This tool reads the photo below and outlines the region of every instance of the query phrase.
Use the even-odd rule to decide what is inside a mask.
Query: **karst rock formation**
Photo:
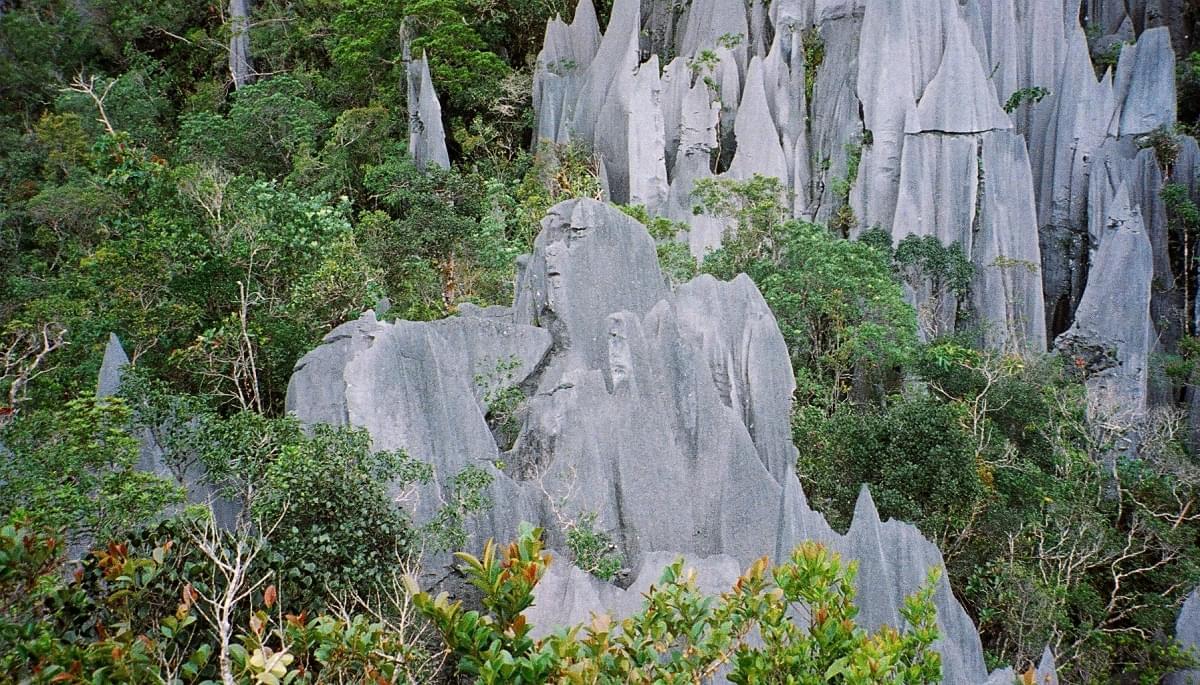
[[[1178,0],[772,0],[695,0],[682,7],[666,0],[616,0],[603,33],[591,0],[581,0],[572,19],[549,22],[533,85],[536,142],[580,143],[598,155],[606,198],[690,224],[686,241],[696,258],[719,246],[728,227],[722,219],[692,214],[691,189],[700,178],[770,176],[783,180],[794,217],[826,223],[840,216],[850,237],[877,226],[893,237],[929,236],[960,245],[977,268],[969,298],[932,322],[932,334],[970,327],[991,348],[1020,354],[1059,349],[1085,369],[1093,412],[1130,421],[1168,398],[1148,371],[1152,354],[1175,349],[1186,304],[1171,257],[1162,186],[1179,182],[1200,200],[1200,146],[1185,135],[1167,160],[1154,135],[1175,122],[1175,53],[1186,39]],[[809,506],[797,476],[789,420],[795,379],[779,327],[754,283],[744,275],[726,283],[705,275],[672,289],[660,271],[653,240],[643,226],[607,203],[574,199],[551,208],[531,254],[521,258],[512,307],[462,307],[456,316],[436,322],[378,321],[373,311],[338,327],[296,364],[286,404],[303,422],[365,427],[376,449],[400,449],[434,467],[436,478],[405,501],[420,522],[445,503],[454,476],[471,465],[491,474],[490,508],[469,523],[470,547],[513,538],[521,521],[545,527],[551,547],[565,548],[560,521],[595,514],[631,567],[620,585],[601,581],[557,556],[528,614],[540,631],[585,620],[595,611],[629,615],[665,565],[682,555],[708,591],[723,591],[758,556],[781,560],[802,540],[820,540],[858,563],[860,619],[867,628],[901,624],[901,604],[943,560],[938,548],[907,523],[881,519],[865,487],[846,535],[837,533]],[[976,628],[942,577],[935,594],[946,683],[1012,683],[1011,668],[988,674]],[[426,59],[406,55],[411,151],[418,166],[449,166],[441,111]],[[523,396],[515,442],[500,438],[487,421],[491,398],[511,391]],[[105,356],[98,394],[115,393],[126,357],[114,335]],[[1184,644],[1200,645],[1200,603],[1192,593],[1175,629]],[[161,452],[149,431],[143,437],[143,468],[164,472]],[[1037,683],[1055,683],[1053,655],[1048,650],[1037,670]],[[1124,44],[1114,65],[1098,59]],[[195,484],[198,473],[173,476]]]
[[[744,275],[726,283],[705,275],[672,290],[659,270],[654,243],[645,227],[610,205],[581,198],[551,208],[531,255],[521,260],[513,307],[463,307],[457,316],[434,322],[378,322],[373,312],[338,328],[298,363],[288,391],[288,408],[304,422],[366,427],[378,449],[401,449],[436,468],[437,481],[407,498],[418,519],[431,514],[447,497],[451,478],[469,465],[491,473],[490,509],[471,523],[471,548],[489,538],[512,539],[523,520],[545,527],[551,545],[565,549],[559,521],[595,513],[633,569],[627,588],[602,582],[561,560],[539,586],[530,621],[544,629],[586,619],[591,611],[629,612],[638,608],[640,594],[672,559],[682,554],[713,590],[736,579],[739,571],[763,554],[780,561],[801,541],[818,539],[859,563],[860,618],[866,626],[901,625],[901,604],[943,560],[937,548],[908,523],[881,520],[868,491],[862,491],[850,531],[840,536],[808,504],[794,470],[796,454],[788,429],[794,378],[780,329],[754,283]],[[972,622],[942,578],[936,592],[946,682],[988,682],[980,640]],[[520,431],[511,447],[499,444],[486,419],[488,394],[517,387],[526,397]],[[1003,671],[995,682],[1011,682],[1011,672]]]

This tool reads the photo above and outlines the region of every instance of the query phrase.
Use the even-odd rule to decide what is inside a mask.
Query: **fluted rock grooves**
[[[596,153],[607,198],[691,224],[686,241],[696,258],[721,245],[725,222],[692,214],[691,190],[700,178],[773,176],[783,180],[794,217],[823,223],[852,213],[851,235],[878,226],[898,240],[913,234],[959,244],[976,267],[970,295],[929,321],[927,336],[971,327],[988,348],[1022,354],[1062,349],[1087,373],[1092,412],[1136,417],[1167,397],[1152,387],[1147,361],[1155,352],[1174,350],[1182,301],[1172,269],[1161,189],[1166,182],[1184,183],[1197,198],[1200,148],[1185,135],[1175,160],[1158,159],[1152,134],[1175,123],[1174,59],[1182,34],[1177,3],[1058,0],[774,0],[769,4],[739,0],[617,0],[602,34],[591,0],[581,0],[571,21],[549,21],[534,80],[535,142],[580,143]],[[339,328],[297,365],[287,404],[304,421],[365,426],[380,449],[402,448],[435,466],[439,479],[413,505],[418,516],[431,512],[448,477],[469,464],[491,471],[493,510],[473,527],[473,543],[512,536],[521,520],[554,526],[557,506],[598,514],[635,570],[626,587],[610,586],[567,564],[556,565],[541,586],[530,620],[542,628],[583,620],[591,610],[629,613],[666,562],[682,553],[715,591],[735,579],[738,569],[764,553],[778,559],[802,539],[819,539],[860,562],[860,614],[866,627],[898,623],[902,598],[916,589],[942,554],[910,524],[881,520],[865,488],[846,536],[837,534],[809,507],[796,475],[788,425],[793,378],[782,336],[756,286],[744,276],[727,283],[703,276],[672,291],[661,276],[646,228],[607,205],[581,199],[553,207],[520,273],[513,308],[467,309],[452,319],[431,323],[378,323],[372,314]],[[1011,670],[986,673],[979,636],[943,578],[936,594],[946,683],[1012,682]],[[420,164],[446,164],[437,103],[424,61],[412,61],[409,72],[413,154]],[[500,363],[511,370],[499,384],[522,389],[528,402],[515,445],[502,454],[488,427],[478,379]],[[1097,71],[1094,54],[1128,40],[1115,67]],[[1180,618],[1180,638],[1196,636],[1195,598]],[[1038,674],[1053,683],[1053,656],[1047,651]],[[1084,26],[1100,27],[1090,43]]]

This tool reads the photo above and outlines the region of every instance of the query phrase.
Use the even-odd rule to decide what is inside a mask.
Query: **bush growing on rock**
[[[658,585],[650,588],[641,612],[618,622],[607,616],[595,616],[589,625],[565,628],[544,639],[535,640],[521,612],[532,604],[532,592],[552,559],[542,548],[540,530],[526,529],[518,540],[502,548],[489,540],[480,557],[459,553],[467,579],[482,593],[483,611],[468,610],[445,595],[416,594],[414,604],[431,620],[457,661],[459,671],[483,683],[608,683],[700,682],[724,672],[731,683],[761,683],[920,684],[941,682],[939,654],[930,648],[937,638],[936,613],[932,603],[933,577],[901,610],[908,627],[902,632],[887,626],[870,635],[855,625],[854,565],[844,566],[839,556],[816,543],[806,543],[794,549],[788,561],[770,570],[765,558],[753,564],[729,591],[715,598],[698,591],[694,570],[685,569],[682,559],[665,569]]]

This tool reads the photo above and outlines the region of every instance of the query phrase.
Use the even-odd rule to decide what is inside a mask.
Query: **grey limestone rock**
[[[863,18],[861,5],[851,0],[817,2],[814,15],[821,38],[824,43],[825,55],[815,75],[808,73],[806,78],[815,78],[812,100],[809,104],[810,139],[809,146],[813,171],[805,216],[826,223],[841,204],[835,193],[834,179],[846,177],[849,169],[849,144],[862,138],[863,129],[859,114],[860,104],[857,95],[857,82],[860,30]]]
[[[540,638],[553,632],[553,626],[588,624],[594,615],[606,613],[619,619],[633,615],[642,608],[644,594],[660,579],[663,569],[682,557],[686,569],[696,570],[697,588],[707,594],[716,595],[727,591],[736,583],[743,570],[737,560],[727,556],[697,557],[693,555],[678,555],[667,552],[656,552],[646,555],[629,587],[623,589],[597,579],[586,572],[566,563],[553,563],[537,586],[535,592],[535,603],[524,613],[528,621],[534,628],[534,638]]]
[[[632,82],[632,88],[625,95],[624,104],[627,112],[623,118],[628,137],[627,166],[628,190],[627,200],[629,204],[644,206],[652,215],[659,214],[664,207],[668,190],[668,179],[665,152],[665,121],[658,102],[661,86],[657,56],[652,56],[650,60],[640,66]]]
[[[848,557],[859,561],[858,586],[861,594],[859,622],[872,631],[882,625],[899,626],[904,624],[899,611],[905,597],[917,591],[926,580],[930,569],[943,567],[941,552],[912,525],[892,520],[882,522],[865,485],[856,504],[853,521],[845,537],[836,544]],[[987,678],[981,642],[970,618],[954,597],[944,573],[937,583],[935,594],[940,638],[936,647],[942,655],[944,682],[979,683]]]
[[[1193,590],[1187,597],[1178,616],[1175,628],[1175,637],[1184,649],[1189,651],[1193,656],[1200,658],[1200,596]],[[1195,685],[1200,682],[1200,668],[1172,673],[1165,680],[1165,685]]]
[[[139,443],[139,457],[136,468],[174,482],[185,490],[189,502],[210,504],[217,524],[228,528],[234,527],[242,509],[239,504],[220,497],[207,481],[204,467],[198,463],[182,464],[169,463],[163,448],[156,436],[164,427],[138,429],[136,433]],[[114,396],[121,391],[122,376],[130,361],[115,333],[110,333],[98,379],[96,395],[100,397]],[[86,544],[75,548],[75,553],[81,554],[87,550]],[[137,398],[132,398],[133,411],[138,411]]]
[[[584,199],[561,203],[551,209],[534,244],[534,252],[519,284],[514,310],[515,322],[547,329],[553,336],[556,350],[569,360],[568,365],[598,370],[607,354],[607,315],[621,311],[645,314],[668,293],[658,265],[654,242],[638,222],[599,202]]]
[[[855,210],[867,226],[890,226],[896,209],[905,116],[916,101],[912,54],[912,41],[908,28],[906,4],[879,0],[868,0],[865,5],[861,39],[873,47],[860,56],[857,84],[857,92],[863,108],[863,127],[872,132],[873,145],[864,146],[854,192]]]
[[[1083,289],[1086,272],[1086,218],[1088,214],[1088,181],[1093,161],[1101,149],[1114,105],[1110,77],[1096,80],[1082,28],[1075,25],[1067,30],[1069,44],[1065,62],[1051,106],[1054,110],[1048,124],[1054,129],[1054,149],[1031,152],[1031,157],[1037,161],[1040,184],[1036,189],[1041,233],[1043,276],[1048,325],[1052,336],[1065,330]]]
[[[769,109],[762,59],[756,56],[751,60],[746,76],[746,80],[734,127],[737,149],[727,173],[731,178],[748,179],[756,173],[784,180],[788,179],[788,163]]]
[[[915,109],[910,109],[905,124],[905,133],[918,133],[927,131],[949,133],[979,133],[987,131],[1008,129],[1012,127],[1007,115],[1000,107],[993,84],[988,78],[976,48],[972,43],[967,23],[956,16],[948,27],[945,47],[937,72],[919,96],[919,102]]]
[[[1150,321],[1151,280],[1153,272],[1153,256],[1150,241],[1144,229],[1140,211],[1131,205],[1128,190],[1122,184],[1109,208],[1103,234],[1088,283],[1071,328],[1056,340],[1056,346],[1082,364],[1089,376],[1087,381],[1090,408],[1093,414],[1117,421],[1132,421],[1140,417],[1146,409],[1149,354],[1152,348],[1152,327]]]
[[[96,397],[105,397],[115,395],[119,392],[123,370],[130,362],[129,358],[115,333],[110,333],[105,349],[101,366],[98,376],[96,392]]]
[[[1045,349],[1047,339],[1037,218],[1026,146],[1023,137],[1009,131],[997,131],[981,135],[980,163],[981,173],[979,214],[970,241],[970,257],[976,268],[970,291],[976,322],[983,328],[983,342],[987,348],[1025,354],[1036,354]]]
[[[419,59],[409,59],[406,64],[409,131],[409,152],[418,168],[425,168],[429,163],[444,168],[449,168],[449,158],[445,140],[445,133],[441,117],[441,106],[433,86],[427,59],[423,54]]]
[[[568,119],[586,72],[599,46],[600,33],[592,0],[578,0],[573,20],[569,25],[557,17],[548,22],[541,50],[538,55],[533,82],[533,99],[535,115],[534,142],[535,147],[544,141],[559,143],[570,142]]]
[[[514,308],[468,309],[460,316],[434,323],[378,323],[369,318],[326,342],[298,365],[290,405],[323,414],[342,403],[310,396],[343,393],[347,423],[367,428],[377,448],[399,448],[434,465],[440,483],[409,495],[406,503],[422,521],[445,496],[446,479],[465,466],[476,465],[492,474],[492,510],[470,524],[472,548],[488,537],[510,538],[522,519],[547,527],[550,544],[564,546],[559,521],[593,513],[637,571],[628,589],[606,585],[563,562],[540,584],[531,620],[542,629],[586,619],[592,610],[627,614],[637,609],[641,593],[676,555],[684,554],[714,591],[727,587],[744,567],[764,554],[780,560],[804,539],[816,539],[861,561],[860,600],[868,626],[897,622],[899,600],[919,587],[930,567],[942,564],[937,549],[908,524],[881,521],[865,493],[850,534],[840,537],[808,505],[793,467],[795,455],[788,428],[794,379],[779,327],[754,284],[744,275],[726,284],[705,275],[670,292],[659,275],[653,244],[645,228],[616,209],[590,200],[574,200],[553,207],[523,269]],[[485,421],[480,384],[479,373],[500,358],[517,360],[501,387],[520,387],[528,396],[521,430],[501,472],[493,465],[501,456]],[[946,586],[936,595],[948,682],[981,682],[984,671],[978,636]]]
[[[754,443],[761,462],[776,481],[782,483],[794,467],[797,454],[789,435],[790,399],[795,389],[786,346],[771,311],[753,283],[747,276],[741,275],[731,282],[720,282],[710,276],[701,276],[681,286],[676,293],[676,305],[683,334],[707,361],[708,367],[722,403],[738,412]]]
[[[347,361],[370,346],[373,336],[384,326],[376,320],[374,311],[368,311],[357,319],[340,325],[324,337],[321,345],[307,354],[297,363],[289,380],[285,402],[287,412],[294,413],[307,423],[321,423],[331,425],[347,425],[348,415],[345,399],[346,383],[343,375]]]
[[[582,142],[590,147],[596,143],[597,123],[613,88],[619,79],[629,77],[638,67],[640,11],[638,0],[617,0],[613,6],[609,24],[600,40],[594,56],[584,73],[578,96],[573,103],[568,103],[565,122],[570,139]],[[596,150],[602,154],[605,150]]]
[[[895,243],[908,235],[933,236],[946,246],[957,242],[966,254],[972,254],[972,228],[975,224],[975,211],[978,204],[980,165],[978,155],[979,142],[975,136],[930,133],[906,135],[902,154],[899,195],[896,212],[892,224],[892,235]],[[922,335],[929,337],[954,330],[957,319],[957,303],[953,296],[935,298],[928,292],[911,293]]]
[[[1109,135],[1138,135],[1175,124],[1175,62],[1168,28],[1160,27],[1145,31],[1136,43],[1122,50],[1114,78],[1114,90],[1119,109],[1119,118],[1114,116]]]
[[[681,239],[687,242],[693,256],[699,260],[709,251],[720,246],[727,223],[719,218],[693,214],[692,194],[696,180],[712,177],[711,159],[717,144],[720,104],[714,101],[709,86],[702,80],[697,80],[685,93],[680,112],[678,152],[672,172],[665,213],[668,218],[688,223],[689,229]]]
[[[229,69],[236,90],[253,81],[254,71],[250,53],[249,18],[249,2],[245,0],[230,0],[228,7],[230,23]]]
[[[724,37],[737,37],[737,44],[732,47],[732,53],[740,73],[745,74],[749,54],[748,45],[751,37],[746,4],[741,0],[692,0],[684,29],[679,36],[678,54],[689,56],[696,55],[702,50],[713,50],[720,46],[718,41]]]

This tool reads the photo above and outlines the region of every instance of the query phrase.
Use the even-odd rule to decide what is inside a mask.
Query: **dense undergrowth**
[[[0,682],[422,682],[439,676],[505,682],[678,682],[727,664],[736,682],[770,682],[768,674],[795,673],[801,682],[936,682],[928,593],[908,603],[906,630],[865,634],[853,626],[853,570],[811,544],[771,571],[758,563],[729,594],[703,599],[685,568],[671,566],[644,611],[618,627],[603,620],[537,641],[517,615],[548,562],[536,533],[464,561],[482,612],[415,592],[412,579],[422,555],[461,549],[466,519],[487,507],[485,471],[455,473],[450,496],[434,519],[418,526],[390,504],[383,482],[400,491],[429,481],[429,468],[401,453],[375,452],[362,432],[321,430],[308,434],[282,411],[291,366],[330,330],[387,297],[390,317],[425,321],[448,315],[459,302],[507,303],[516,256],[529,250],[545,211],[563,198],[601,196],[594,158],[579,148],[529,150],[531,66],[546,19],[570,9],[555,0],[269,1],[255,4],[251,34],[256,82],[234,91],[227,73],[229,26],[220,7],[188,0],[76,3],[36,0],[4,4],[0,20],[0,375],[0,507],[9,523],[0,533]],[[657,237],[665,273],[676,283],[698,272],[752,275],[780,322],[796,373],[797,470],[811,500],[839,527],[847,526],[859,485],[869,483],[881,513],[914,522],[942,548],[951,585],[979,625],[992,663],[1027,665],[1050,643],[1067,682],[1105,682],[1117,673],[1137,673],[1146,683],[1184,663],[1168,635],[1180,597],[1200,581],[1200,475],[1180,413],[1165,407],[1139,427],[1089,423],[1076,360],[1023,358],[977,350],[974,332],[919,344],[929,318],[966,307],[972,267],[957,247],[866,232],[857,240],[789,218],[777,179],[700,184],[697,210],[730,218],[738,232],[698,267],[671,237],[681,228],[628,207]],[[446,114],[453,168],[420,172],[407,159],[402,53],[405,40],[428,54]],[[176,476],[204,469],[207,488],[245,513],[223,531],[188,504],[170,476],[138,470],[140,436],[152,430]],[[108,332],[119,332],[134,361],[122,398],[91,394]],[[593,523],[572,522],[574,561],[607,578],[620,569]],[[1200,214],[1177,188],[1167,186],[1172,229],[1185,246],[1200,232]],[[1182,389],[1195,382],[1196,343],[1160,364],[1166,382]],[[1196,55],[1179,64],[1183,122],[1195,126]],[[812,632],[800,633],[781,614],[786,601],[810,607]],[[1110,458],[1128,431],[1137,429],[1144,443],[1137,459]],[[903,290],[920,283],[933,293],[930,311],[914,312]],[[741,640],[752,629],[769,639],[755,647]]]

